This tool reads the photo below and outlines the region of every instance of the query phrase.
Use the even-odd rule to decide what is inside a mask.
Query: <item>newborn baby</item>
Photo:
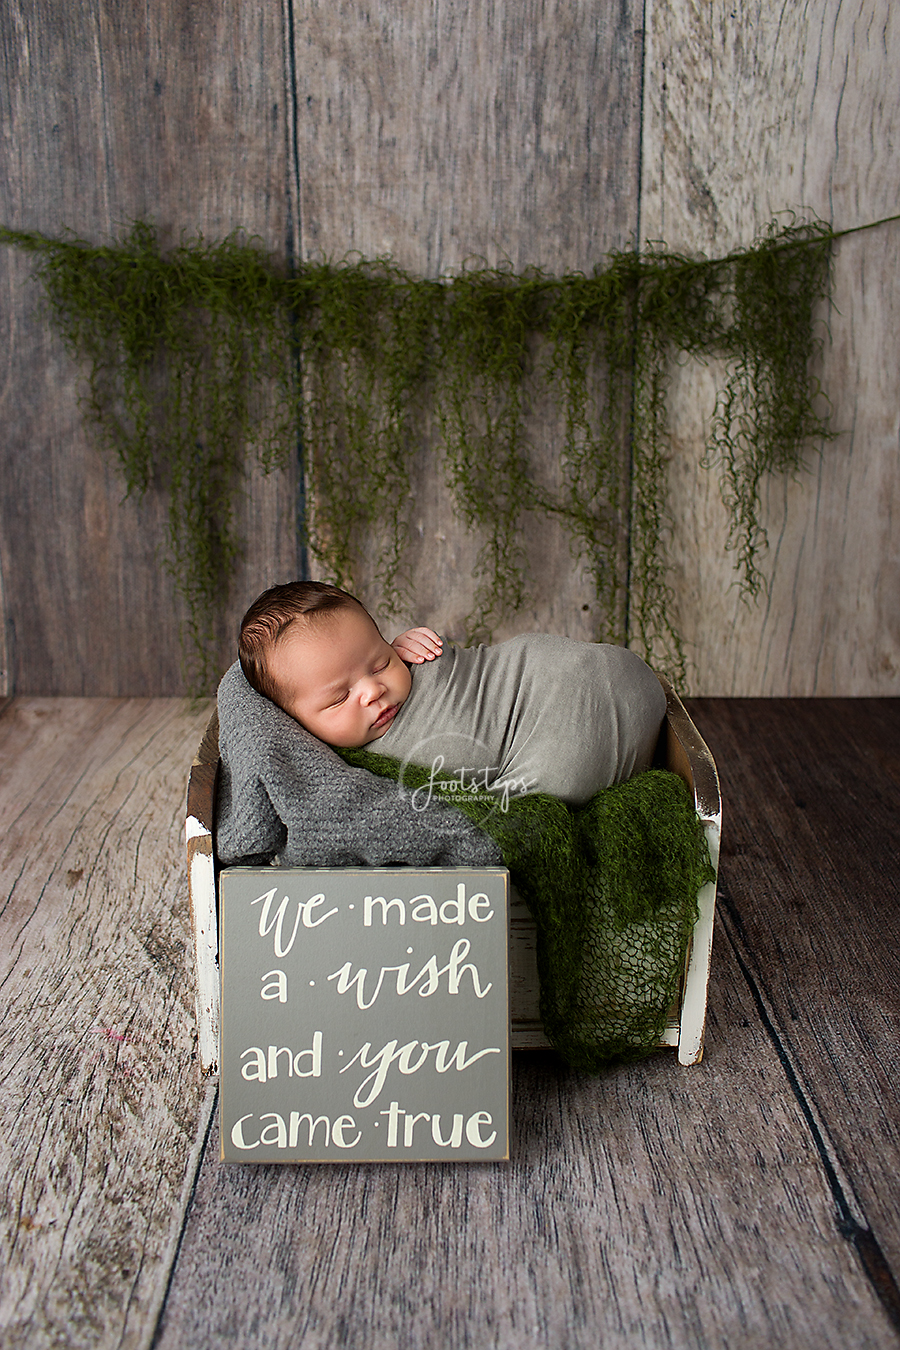
[[[241,625],[239,657],[248,682],[321,740],[336,748],[362,747],[431,769],[436,780],[464,770],[466,782],[505,796],[536,792],[549,793],[572,805],[583,803],[600,790],[649,768],[666,707],[665,693],[650,668],[629,649],[540,634],[525,634],[493,646],[447,647],[431,629],[413,629],[388,644],[363,606],[348,593],[324,583],[301,582],[270,588],[250,607]]]

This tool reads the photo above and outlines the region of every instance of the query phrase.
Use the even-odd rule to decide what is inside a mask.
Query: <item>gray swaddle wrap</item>
[[[599,791],[649,768],[666,708],[665,693],[653,672],[636,654],[625,648],[542,634],[524,634],[494,646],[456,647],[446,643],[440,658],[412,667],[412,691],[388,731],[367,747],[370,751],[434,769],[434,778],[451,777],[450,771],[465,768],[480,786],[499,793],[547,792],[572,805],[583,804]]]

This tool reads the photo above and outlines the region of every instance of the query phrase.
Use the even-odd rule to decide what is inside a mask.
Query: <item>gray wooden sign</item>
[[[232,869],[221,872],[219,932],[222,987],[220,1069],[221,1158],[233,1162],[495,1160],[508,1158],[509,1041],[507,871],[467,869]]]

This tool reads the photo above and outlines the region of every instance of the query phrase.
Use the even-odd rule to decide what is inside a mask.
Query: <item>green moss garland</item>
[[[98,248],[78,240],[0,229],[0,240],[32,251],[57,325],[73,355],[87,362],[86,410],[121,465],[128,491],[163,485],[170,500],[169,564],[187,604],[195,688],[209,686],[212,622],[241,546],[234,527],[234,502],[252,457],[267,470],[291,461],[300,429],[314,504],[307,543],[327,573],[352,588],[357,558],[375,540],[386,611],[400,612],[409,601],[403,568],[412,459],[430,410],[440,426],[445,471],[461,518],[484,539],[470,636],[483,636],[524,604],[529,582],[520,526],[525,510],[551,514],[564,523],[596,586],[603,638],[628,642],[680,682],[685,674],[666,567],[668,438],[666,408],[668,373],[680,355],[727,360],[704,462],[720,475],[741,585],[752,595],[765,583],[757,562],[766,539],[758,517],[764,475],[800,471],[809,443],[830,433],[810,361],[817,349],[816,308],[829,292],[831,231],[821,222],[774,225],[752,246],[721,259],[693,259],[661,251],[613,253],[589,275],[484,268],[437,280],[411,277],[388,260],[311,263],[286,276],[254,239],[187,240],[163,258],[152,225],[139,221],[121,242]],[[527,410],[550,397],[563,412],[562,489],[551,494],[532,475],[524,429]]]

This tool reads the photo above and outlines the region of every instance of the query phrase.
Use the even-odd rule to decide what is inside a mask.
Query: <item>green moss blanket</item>
[[[613,1062],[639,1058],[658,1047],[670,1007],[677,997],[689,935],[696,920],[698,891],[713,875],[704,834],[689,793],[680,777],[655,769],[597,794],[583,806],[571,808],[552,796],[535,794],[503,801],[449,775],[434,784],[432,772],[361,749],[339,752],[348,763],[399,781],[413,809],[420,809],[436,795],[454,804],[496,840],[517,889],[532,911],[537,927],[542,1021],[549,1041],[575,1069],[593,1072]]]

